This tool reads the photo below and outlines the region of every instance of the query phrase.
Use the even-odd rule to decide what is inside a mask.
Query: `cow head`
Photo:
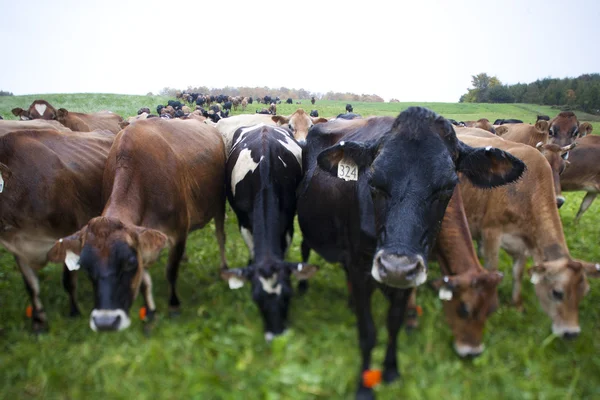
[[[477,128],[486,130],[494,134],[496,134],[496,130],[495,129],[488,119],[484,118],[477,120],[474,126],[475,127]]]
[[[129,310],[139,290],[144,268],[157,259],[161,249],[167,245],[167,237],[160,231],[124,224],[117,219],[102,217],[98,217],[93,219],[81,230],[70,236],[59,240],[48,254],[49,261],[64,262],[70,270],[81,269],[86,271],[92,282],[95,296],[94,307],[90,317],[90,328],[95,331],[124,330],[130,325]]]
[[[27,110],[23,110],[22,108],[13,108],[11,111],[13,115],[14,115],[20,119],[18,120],[30,120],[29,113]]]
[[[308,116],[303,109],[298,109],[290,117],[280,116],[282,115],[273,116],[272,119],[278,126],[287,126],[293,133],[296,140],[301,144],[305,143],[309,130],[314,124],[327,122],[327,119],[323,118],[313,117]]]
[[[442,301],[446,319],[453,333],[455,351],[462,357],[481,355],[484,349],[482,340],[485,323],[498,306],[497,288],[503,277],[502,273],[480,270],[474,272],[470,271],[463,274],[448,276],[433,281],[431,285],[437,290]]]
[[[33,119],[56,120],[57,118],[57,110],[45,100],[35,100],[30,106],[27,112],[28,119]]]
[[[289,306],[293,290],[291,283],[291,275],[302,281],[310,278],[317,272],[317,266],[301,263],[297,264],[279,261],[275,261],[271,263],[263,263],[259,266],[251,265],[245,268],[228,269],[221,272],[222,279],[227,280],[231,289],[236,289],[242,287],[245,281],[251,282],[252,294],[253,301],[257,304],[263,320],[266,340],[271,341],[274,336],[282,334],[287,327]]]
[[[598,277],[600,273],[600,265],[581,261],[564,258],[532,267],[528,272],[535,287],[536,294],[544,311],[549,315],[553,322],[551,331],[556,335],[574,339],[581,331],[578,320],[578,305],[589,289],[587,277]]]
[[[400,288],[415,287],[426,281],[426,258],[440,227],[444,213],[458,180],[457,172],[461,172],[475,185],[484,188],[495,187],[518,179],[526,167],[520,160],[501,150],[492,147],[473,148],[458,140],[451,124],[444,118],[425,108],[411,107],[400,114],[393,124],[390,131],[367,142],[342,141],[322,151],[317,158],[319,167],[333,175],[345,179],[358,180],[356,187],[361,231],[376,242],[371,274],[374,279],[387,285]]]
[[[559,208],[564,204],[565,199],[562,195],[560,180],[560,176],[569,165],[568,157],[569,151],[576,146],[576,142],[574,142],[569,145],[562,147],[555,144],[545,144],[542,142],[538,142],[536,147],[546,158],[551,168],[556,198],[557,206]]]
[[[549,133],[551,142],[561,146],[565,146],[570,144],[580,137],[584,136],[592,132],[592,126],[588,122],[580,125],[577,118],[573,112],[562,112],[550,121]]]

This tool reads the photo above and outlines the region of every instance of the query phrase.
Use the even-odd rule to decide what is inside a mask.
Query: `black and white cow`
[[[353,113],[353,107],[352,105],[348,103],[348,105],[347,103],[345,109],[347,113]]]
[[[523,121],[518,119],[496,119],[493,124],[494,125],[512,124],[523,123]]]
[[[265,339],[269,341],[276,335],[283,333],[286,328],[290,301],[293,291],[290,278],[293,273],[298,279],[309,279],[316,271],[317,267],[301,263],[291,263],[284,260],[293,236],[293,223],[296,210],[296,189],[302,177],[302,150],[289,129],[263,124],[240,128],[236,131],[226,167],[227,197],[237,216],[241,234],[250,252],[250,261],[247,267],[221,271],[222,278],[229,281],[229,286],[233,289],[241,287],[246,280],[251,282],[253,299],[259,308],[264,322]]]
[[[310,113],[310,117],[319,117],[319,115],[318,110],[311,110]]]
[[[390,382],[399,377],[397,365],[397,335],[402,325],[410,288],[424,283],[428,277],[426,260],[440,226],[449,200],[458,181],[457,171],[477,186],[487,188],[514,181],[521,175],[525,167],[522,162],[504,151],[493,148],[472,148],[459,141],[450,122],[426,108],[411,107],[396,117],[378,117],[350,120],[339,119],[314,126],[309,133],[303,157],[304,177],[298,189],[298,218],[305,243],[329,262],[340,262],[345,268],[356,313],[362,359],[357,398],[374,399],[373,390],[363,382],[362,375],[370,368],[372,350],[376,342],[376,331],[371,312],[370,299],[375,287],[380,288],[390,302],[387,320],[389,337],[383,372],[383,381]]]

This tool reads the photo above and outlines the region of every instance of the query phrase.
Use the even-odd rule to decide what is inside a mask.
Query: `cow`
[[[546,115],[537,115],[537,117],[536,122],[542,120],[546,121],[550,121],[550,117]]]
[[[242,110],[243,111],[245,111],[247,107],[248,103],[248,99],[245,97],[244,97],[241,102]]]
[[[253,98],[251,95],[248,99],[248,104],[253,104],[254,99]]]
[[[515,184],[490,191],[480,190],[464,180],[459,184],[471,234],[482,241],[485,266],[492,271],[497,270],[500,247],[504,248],[513,259],[513,305],[522,310],[521,281],[528,255],[533,257],[535,264],[529,271],[542,309],[552,318],[552,333],[567,338],[576,337],[580,331],[577,306],[589,288],[586,275],[598,274],[596,265],[571,258],[565,239],[559,214],[556,205],[550,165],[539,151],[529,146],[497,138],[485,138],[459,134],[459,139],[472,146],[492,146],[502,149],[519,158],[526,164],[527,169]]]
[[[318,110],[311,110],[310,113],[310,117],[319,117],[319,115]]]
[[[232,106],[232,102],[230,101],[226,101],[225,103],[224,101],[223,108],[224,110],[228,110],[231,111]]]
[[[504,151],[492,148],[472,148],[457,140],[453,127],[449,122],[432,111],[421,107],[410,107],[397,117],[376,117],[352,120],[336,120],[316,125],[309,133],[303,156],[304,177],[298,188],[298,221],[308,248],[313,249],[328,262],[342,262],[352,289],[362,357],[357,398],[374,398],[373,390],[363,382],[362,374],[369,369],[372,350],[376,342],[374,322],[371,315],[370,298],[375,288],[379,286],[390,302],[387,321],[389,338],[384,364],[383,379],[388,383],[399,377],[397,365],[397,334],[401,326],[410,289],[425,282],[427,278],[426,258],[458,179],[457,171],[480,187],[492,187],[516,180],[525,168],[522,162]]]
[[[299,263],[284,262],[284,259],[293,237],[296,206],[296,188],[302,177],[302,149],[294,139],[292,132],[284,128],[260,124],[254,126],[239,128],[234,135],[234,144],[228,158],[226,168],[226,189],[229,202],[237,217],[240,231],[250,253],[250,264],[245,268],[229,269],[221,273],[222,278],[228,281],[231,289],[240,288],[246,280],[252,285],[252,297],[262,315],[265,339],[269,342],[275,336],[283,333],[287,326],[289,307],[293,291],[290,280],[292,274],[301,279],[309,279],[317,270],[315,266]]]
[[[336,118],[337,119],[344,119],[346,120],[359,119],[363,117],[359,114],[355,113],[345,113],[343,114],[338,114]]]
[[[100,216],[93,218],[79,231],[58,241],[48,254],[53,261],[65,261],[75,269],[83,268],[91,279],[95,294],[94,309],[90,316],[90,326],[93,331],[124,330],[130,325],[129,310],[139,290],[143,293],[147,310],[147,318],[152,319],[156,311],[150,276],[146,269],[158,256],[162,248],[169,245],[170,249],[166,270],[170,290],[169,307],[171,313],[179,312],[180,302],[176,290],[178,269],[185,247],[188,232],[202,228],[214,217],[222,269],[226,268],[224,249],[225,240],[224,225],[225,199],[224,187],[225,153],[222,139],[215,129],[195,120],[166,120],[155,118],[135,122],[120,132],[115,139],[107,160],[102,188],[103,200],[106,204]]]
[[[353,113],[353,108],[351,104],[346,104],[345,109],[347,113]]]
[[[196,100],[196,105],[199,106],[205,106],[203,105],[207,103],[207,98],[203,96],[198,96]]]
[[[3,120],[4,119],[0,114],[0,120]]]
[[[242,114],[219,120],[215,126],[222,136],[224,141],[226,154],[230,153],[233,143],[233,138],[237,130],[242,127],[262,124],[275,126],[278,124],[273,120],[271,115],[253,114]]]
[[[237,109],[240,105],[241,101],[241,98],[240,100],[237,96],[233,98],[232,103],[234,111],[237,111]]]
[[[272,103],[272,99],[271,96],[267,95],[265,96],[264,96],[262,100],[264,104],[270,104]]]
[[[466,126],[465,122],[461,121],[457,121],[453,119],[448,119],[448,121],[452,123],[454,126],[461,127],[466,127]]]
[[[582,215],[591,205],[600,191],[600,161],[600,137],[596,135],[589,135],[577,140],[577,147],[569,153],[568,160],[571,164],[560,177],[560,184],[563,191],[585,191],[587,192],[580,206],[575,218],[575,222],[578,222]]]
[[[138,109],[137,115],[141,115],[143,113],[150,114],[150,109],[146,107],[145,107]]]
[[[0,135],[3,135],[9,132],[16,130],[53,130],[59,132],[72,132],[72,130],[66,127],[57,121],[51,120],[43,120],[38,119],[34,120],[22,120],[18,121],[12,120],[2,120],[0,123]]]
[[[518,119],[496,119],[493,125],[497,126],[498,125],[508,124],[519,123],[523,123],[523,121]]]
[[[591,133],[592,129],[593,129],[591,124],[587,122],[580,125],[580,124],[576,116],[573,112],[561,112],[549,122],[550,127],[549,128],[550,141],[560,146],[565,146],[570,144],[579,138]]]
[[[271,103],[269,107],[269,110],[270,114],[275,115],[276,115],[277,111],[276,103]]]
[[[486,130],[496,135],[496,131],[492,124],[490,123],[488,119],[484,118],[482,118],[476,121],[466,121],[464,122],[464,126],[468,127],[472,127]]]
[[[82,227],[87,220],[102,210],[101,191],[103,173],[108,154],[115,135],[108,131],[100,131],[88,133],[64,132],[48,129],[10,131],[0,137],[0,242],[13,256],[23,276],[24,283],[31,300],[32,312],[32,330],[37,333],[48,330],[48,320],[40,295],[40,286],[36,272],[48,263],[47,253],[58,239]],[[70,297],[70,316],[80,315],[76,300],[76,277],[65,267],[63,271],[63,285]]]
[[[314,105],[316,100],[315,101],[315,97],[313,95],[311,98],[311,104]]]
[[[293,102],[292,98],[288,98],[286,101],[287,104],[293,104]]]
[[[303,145],[305,144],[308,131],[316,124],[328,122],[328,120],[324,118],[314,117],[309,117],[303,109],[299,108],[294,113],[287,117],[285,116],[273,116],[272,120],[276,122],[279,126],[287,126],[293,133],[296,141]]]

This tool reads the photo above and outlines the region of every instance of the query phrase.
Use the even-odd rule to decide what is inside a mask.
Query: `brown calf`
[[[118,134],[107,160],[102,190],[106,205],[100,217],[91,219],[86,226],[74,234],[58,242],[48,255],[54,260],[65,260],[76,268],[80,265],[87,271],[94,286],[95,306],[90,318],[90,325],[93,330],[121,330],[130,326],[129,310],[139,290],[143,291],[149,318],[153,316],[156,308],[152,294],[152,282],[146,269],[158,256],[160,251],[167,243],[171,246],[167,267],[167,277],[170,288],[169,304],[171,311],[177,311],[180,304],[176,291],[178,269],[185,247],[188,231],[203,228],[214,217],[222,267],[226,267],[224,248],[225,237],[224,228],[225,196],[224,186],[225,154],[223,141],[217,130],[197,120],[168,120],[153,118],[135,122]]]
[[[514,260],[513,269],[513,301],[519,308],[521,304],[521,281],[527,257],[531,255],[536,265],[530,271],[541,306],[553,321],[552,330],[554,334],[569,337],[576,337],[580,331],[578,320],[578,305],[589,288],[585,272],[597,274],[597,265],[572,259],[565,241],[561,221],[556,208],[552,175],[549,164],[539,152],[529,146],[496,138],[484,138],[460,134],[459,138],[471,146],[493,146],[504,150],[524,161],[528,168],[520,180],[513,184],[490,190],[479,190],[464,180],[460,185],[462,195],[471,233],[475,239],[482,239],[486,267],[492,270],[497,270],[500,247],[504,248]]]
[[[52,130],[22,130],[5,134],[0,139],[0,169],[2,181],[0,192],[0,243],[14,256],[23,276],[26,288],[31,298],[33,330],[37,332],[47,329],[47,318],[40,296],[40,287],[36,272],[48,262],[47,253],[58,239],[80,228],[91,218],[102,210],[101,190],[104,167],[114,136],[111,132],[80,133],[76,132],[59,132]],[[65,267],[63,275],[63,285],[70,295],[72,316],[80,313],[75,301],[75,278]]]

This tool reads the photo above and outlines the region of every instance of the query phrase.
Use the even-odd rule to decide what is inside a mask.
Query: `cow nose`
[[[465,358],[474,358],[482,354],[485,348],[483,344],[480,344],[476,346],[471,345],[462,343],[455,341],[454,346],[455,351],[460,357]]]
[[[572,340],[578,337],[579,336],[579,332],[573,331],[569,332],[565,332],[563,335],[563,338],[568,340]]]
[[[122,318],[118,315],[108,315],[104,314],[104,315],[93,316],[93,322],[95,326],[97,331],[114,331],[118,329]]]
[[[565,202],[565,198],[562,196],[558,196],[556,197],[557,207],[560,208]]]
[[[409,256],[386,253],[380,250],[375,257],[372,270],[372,275],[377,281],[393,287],[402,288],[408,288],[417,286],[425,282],[426,278],[426,269],[423,257],[419,256]]]

